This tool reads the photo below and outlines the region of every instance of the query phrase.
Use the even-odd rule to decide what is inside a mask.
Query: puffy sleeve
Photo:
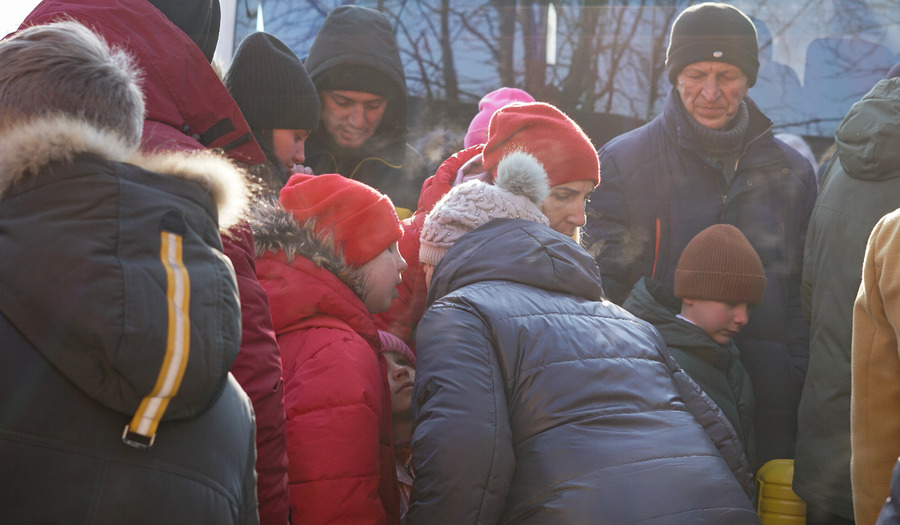
[[[290,493],[292,520],[296,523],[310,524],[331,523],[356,524],[381,524],[386,522],[386,513],[380,498],[379,424],[382,417],[384,388],[377,356],[370,346],[356,334],[333,328],[316,328],[291,332],[280,336],[285,370],[285,404],[287,423]]]
[[[460,306],[439,302],[426,312],[419,325],[417,339],[417,374],[414,392],[413,409],[416,425],[412,441],[413,465],[416,472],[408,517],[411,524],[467,524],[496,523],[501,516],[515,467],[505,388],[488,330],[478,315]]]

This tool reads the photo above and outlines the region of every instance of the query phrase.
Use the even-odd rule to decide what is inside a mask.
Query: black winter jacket
[[[750,502],[709,436],[737,451],[741,448],[732,428],[665,351],[661,338],[653,327],[602,298],[598,268],[590,256],[569,238],[543,225],[515,219],[497,219],[462,236],[436,268],[429,293],[431,305],[418,327],[417,373],[413,410],[416,422],[412,445],[416,475],[408,517],[412,524],[577,523],[732,524],[759,523]]]
[[[223,253],[216,217],[234,222],[242,205],[228,211],[244,189],[242,176],[227,163],[208,154],[202,158],[173,154],[142,158],[111,135],[70,119],[48,118],[6,130],[0,138],[0,367],[0,523],[174,523],[257,524],[254,419],[249,399],[228,371],[241,344],[240,311],[233,268]],[[148,449],[134,445],[154,438]]]

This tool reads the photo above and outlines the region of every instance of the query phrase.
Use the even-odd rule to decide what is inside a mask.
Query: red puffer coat
[[[390,309],[386,312],[375,315],[375,322],[379,329],[390,332],[404,340],[415,352],[415,326],[424,313],[427,290],[425,283],[425,274],[419,262],[420,233],[426,216],[440,199],[453,187],[460,169],[468,162],[482,153],[484,145],[479,144],[460,151],[445,160],[434,175],[430,177],[423,183],[417,209],[413,216],[401,221],[404,233],[398,244],[401,255],[408,264],[407,268],[402,274],[402,283],[397,287],[399,294],[392,302]]]
[[[48,23],[66,17],[74,18],[98,32],[111,44],[126,49],[137,61],[144,74],[142,83],[146,104],[142,149],[146,151],[222,149],[231,159],[249,164],[261,164],[265,159],[238,107],[197,46],[149,2],[126,0],[46,0],[33,11],[23,23],[23,27]],[[242,317],[242,337],[240,350],[231,371],[253,403],[257,428],[257,479],[260,523],[283,525],[288,522],[287,467],[281,362],[266,296],[255,275],[253,241],[250,231],[243,227],[232,236],[223,236],[224,251],[234,266],[239,288]]]
[[[300,227],[289,213],[276,205],[260,203],[254,211],[251,224],[257,243],[257,274],[270,299],[272,315],[283,357],[292,519],[297,523],[381,524],[398,522],[399,507],[392,442],[390,398],[385,361],[380,354],[380,340],[372,317],[354,289],[359,290],[361,275],[359,270],[348,266],[332,252],[333,243],[317,238],[311,229]],[[297,254],[289,262],[285,253]]]

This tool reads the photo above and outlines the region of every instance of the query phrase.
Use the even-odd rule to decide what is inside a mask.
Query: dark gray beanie
[[[247,36],[238,48],[225,80],[225,84],[252,129],[287,129],[314,130],[318,127],[320,115],[320,104],[316,89],[302,63],[289,47],[270,34],[259,32]]]
[[[195,42],[209,62],[211,63],[216,49],[219,34],[221,17],[219,0],[149,0],[149,2],[162,12],[169,20]]]
[[[670,82],[675,85],[679,73],[687,66],[695,62],[714,61],[730,63],[741,69],[747,77],[749,88],[755,84],[759,67],[757,35],[754,23],[742,12],[729,4],[708,2],[688,7],[677,17],[672,26],[666,60],[666,65]]]

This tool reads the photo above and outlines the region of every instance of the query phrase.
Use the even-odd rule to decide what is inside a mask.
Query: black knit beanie
[[[226,86],[252,129],[285,129],[314,130],[318,127],[320,115],[320,102],[315,87],[301,62],[291,49],[275,37],[267,33],[257,32],[246,37],[237,50],[225,80]]]
[[[739,229],[731,225],[723,224],[716,224],[705,229],[696,235],[688,244],[683,251],[676,268],[674,280],[674,294],[679,298],[706,300],[757,305],[762,301],[766,284],[766,279],[762,262],[751,244]]]
[[[149,0],[149,2],[162,12],[174,24],[193,40],[201,50],[208,61],[212,62],[217,44],[220,27],[220,9],[219,0]]]
[[[675,86],[679,72],[692,63],[707,61],[725,62],[736,66],[742,70],[748,79],[748,87],[752,87],[756,81],[759,68],[757,34],[753,23],[743,12],[732,6],[722,3],[707,2],[688,7],[677,17],[672,26],[667,52],[666,65],[670,82]]]

